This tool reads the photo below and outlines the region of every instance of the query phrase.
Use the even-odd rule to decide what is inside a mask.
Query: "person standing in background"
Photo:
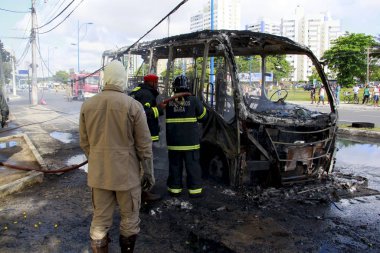
[[[341,88],[340,84],[337,84],[335,88],[335,96],[337,105],[341,104],[340,103],[340,94]]]
[[[364,89],[363,96],[363,100],[362,104],[365,104],[363,103],[367,104],[369,102],[370,90],[367,84],[366,84]]]
[[[324,101],[325,91],[324,87],[321,85],[321,87],[319,89],[319,98],[318,105],[319,105],[321,101],[323,106],[324,105]]]
[[[373,94],[374,106],[378,107],[379,95],[379,87],[377,86],[375,86],[373,90]]]

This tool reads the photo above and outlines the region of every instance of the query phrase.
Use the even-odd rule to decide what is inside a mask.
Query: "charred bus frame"
[[[204,174],[234,186],[267,183],[271,184],[290,183],[318,178],[321,174],[331,172],[335,163],[335,145],[338,115],[334,98],[322,66],[311,50],[287,38],[268,34],[246,31],[228,30],[210,31],[206,30],[137,44],[130,48],[125,47],[115,51],[106,51],[103,55],[103,65],[113,59],[121,59],[128,69],[131,55],[140,55],[147,67],[149,73],[157,73],[157,62],[161,59],[167,59],[166,73],[163,77],[163,95],[170,98],[170,82],[173,77],[174,60],[184,58],[193,58],[193,69],[191,78],[193,85],[193,93],[202,99],[208,110],[210,116],[208,122],[204,124],[201,142],[201,161]],[[319,75],[325,90],[330,109],[329,113],[316,112],[295,104],[285,102],[287,90],[279,90],[274,93],[285,93],[276,102],[267,97],[265,74],[261,78],[261,85],[256,96],[244,96],[240,82],[235,56],[261,56],[261,73],[266,73],[266,58],[270,55],[296,55],[305,55],[310,59]],[[206,72],[209,62],[209,57],[217,57],[222,60],[215,74],[214,91],[210,93],[208,77]]]

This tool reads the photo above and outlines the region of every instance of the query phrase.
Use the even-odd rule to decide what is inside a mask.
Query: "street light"
[[[77,70],[79,74],[80,72],[80,36],[79,38],[80,33],[80,29],[85,25],[87,28],[87,25],[91,25],[94,23],[90,22],[84,23],[80,25],[79,21],[78,19],[77,28],[77,44],[76,42],[77,48]],[[75,43],[72,43],[72,45],[75,45]]]

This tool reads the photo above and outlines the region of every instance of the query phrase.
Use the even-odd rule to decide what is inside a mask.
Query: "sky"
[[[80,69],[91,72],[101,67],[101,54],[106,50],[113,50],[133,43],[143,35],[171,11],[182,0],[78,0],[74,0],[71,6],[60,16],[50,24],[39,29],[38,44],[43,61],[38,60],[38,76],[48,76],[47,68],[40,66],[48,65],[53,73],[60,70],[68,71],[72,69],[77,70],[77,41],[79,36],[80,62]],[[370,35],[380,35],[380,0],[283,0],[241,0],[242,19],[240,28],[244,29],[245,25],[254,22],[260,17],[269,18],[274,21],[293,15],[298,4],[303,7],[306,15],[313,15],[328,11],[333,19],[340,19],[342,30],[352,33],[364,33]],[[28,39],[14,39],[9,37],[29,37],[30,33],[31,21],[30,9],[32,0],[0,0],[0,40],[8,51],[14,52],[18,63],[17,69],[26,69],[31,62],[31,49],[24,58],[20,59],[28,43]],[[190,32],[190,17],[207,4],[207,0],[189,0],[170,17],[170,26],[166,20],[143,40],[150,40],[165,37],[169,34],[173,35]],[[41,26],[49,21],[73,0],[36,0],[37,25]],[[51,32],[47,32],[65,18],[76,6],[78,6],[72,14],[60,25]],[[30,13],[19,13],[4,11],[2,9]],[[78,37],[78,22],[80,28]]]

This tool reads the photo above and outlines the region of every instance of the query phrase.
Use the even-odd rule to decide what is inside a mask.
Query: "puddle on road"
[[[356,175],[362,176],[367,178],[369,183],[369,188],[375,189],[380,191],[380,144],[373,144],[354,142],[349,140],[341,139],[337,141],[337,146],[339,149],[336,156],[336,169],[346,174],[348,173],[352,173]]]
[[[51,137],[56,139],[64,143],[69,143],[73,140],[72,138],[72,134],[70,133],[66,133],[54,131],[55,132],[50,133],[50,135]]]
[[[66,164],[70,166],[70,165],[74,165],[79,164],[87,160],[85,155],[77,155],[72,157],[67,160]],[[79,169],[84,170],[87,174],[88,170],[88,164],[84,164],[86,165],[81,166]]]
[[[16,141],[9,141],[7,142],[0,142],[0,149],[2,149],[14,147],[20,144]]]

